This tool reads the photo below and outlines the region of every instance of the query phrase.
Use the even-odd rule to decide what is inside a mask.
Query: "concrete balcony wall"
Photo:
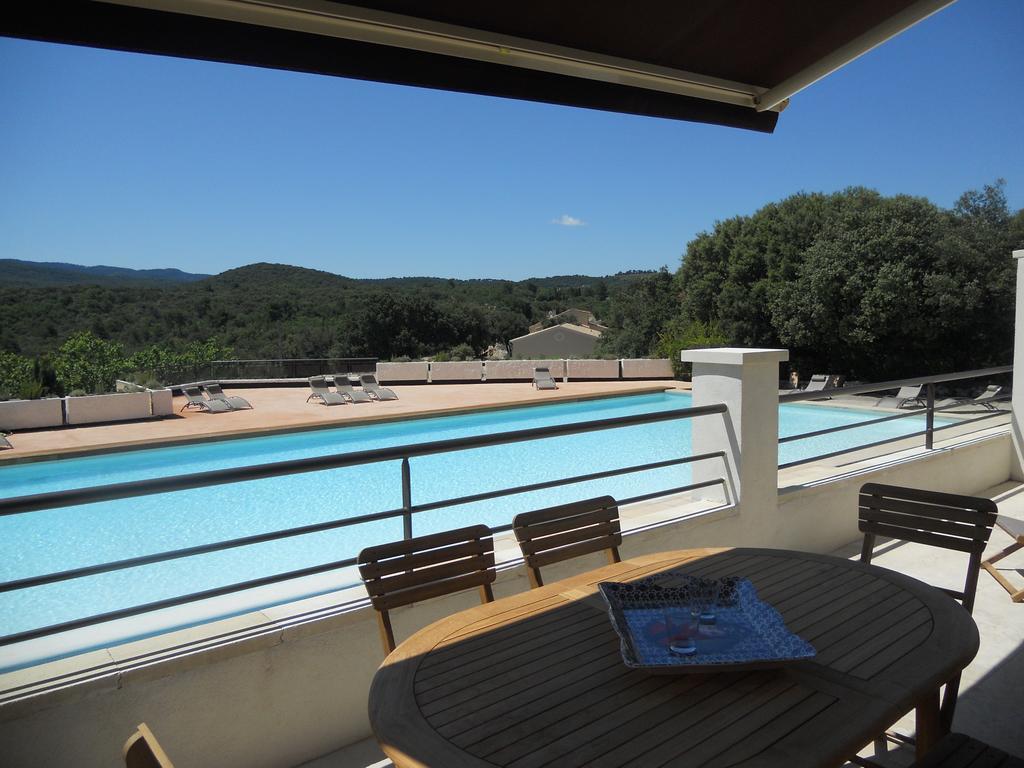
[[[490,381],[533,381],[535,367],[547,367],[554,379],[564,378],[565,372],[565,360],[519,360],[488,361],[484,363],[486,379]]]
[[[615,360],[571,359],[566,361],[568,380],[607,379],[620,379],[620,362]]]
[[[418,383],[426,383],[428,379],[429,366],[428,362],[378,362],[376,366],[376,377],[382,383],[395,383],[399,382]]]
[[[455,381],[480,381],[483,377],[483,363],[479,361],[464,361],[460,362],[430,362],[430,382]]]
[[[372,609],[363,606],[332,614],[326,607],[344,602],[338,595],[320,597],[53,663],[43,667],[0,675],[0,690],[23,686],[21,698],[0,704],[0,740],[5,766],[33,768],[53,765],[54,755],[73,755],[79,768],[106,768],[118,764],[120,746],[139,722],[147,721],[177,765],[225,768],[274,768],[293,766],[371,736],[366,705],[371,680],[384,655]],[[622,557],[699,546],[762,546],[828,553],[856,538],[856,489],[870,480],[974,494],[1008,478],[1011,447],[1008,431],[842,478],[783,488],[777,505],[761,509],[762,520],[753,528],[733,506],[678,518],[685,510],[661,502],[658,514],[625,510]],[[478,604],[475,591],[400,608],[392,613],[398,641],[443,616]],[[545,569],[548,582],[604,565],[604,555],[599,552]],[[522,565],[501,570],[494,590],[498,598],[530,588]],[[32,696],[32,680],[47,672],[71,676],[44,693]],[[285,607],[296,615],[319,610],[323,618],[282,620]],[[499,560],[508,558],[516,545],[499,537]],[[209,638],[184,652],[174,647],[196,641],[201,635]]]
[[[170,389],[149,390],[152,407],[152,415],[157,417],[173,415],[173,400],[172,393]]]
[[[47,398],[36,400],[22,400],[0,401],[0,430],[15,430],[38,429],[63,425],[62,399],[58,398]]]
[[[148,392],[139,392],[73,397],[66,398],[67,424],[72,425],[109,422],[149,418],[151,414],[151,399]]]
[[[648,378],[673,378],[674,374],[671,362],[667,359],[621,359],[622,379]]]

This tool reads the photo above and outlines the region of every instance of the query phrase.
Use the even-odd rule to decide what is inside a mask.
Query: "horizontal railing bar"
[[[676,494],[708,487],[719,484],[725,485],[725,478],[717,478],[712,480],[695,483],[631,497],[616,501],[621,506],[623,506],[660,497]]]
[[[920,409],[914,409],[897,414],[850,424],[837,426],[828,428],[779,438],[778,441],[781,444],[798,440],[814,437],[876,424],[925,414],[927,410],[925,407]]]
[[[270,585],[288,579],[297,578],[355,565],[355,557],[342,560],[233,584],[117,610],[21,632],[0,636],[0,647],[34,639],[60,632],[68,631],[175,606],[191,602],[222,596],[247,589]]]
[[[973,418],[961,420],[955,423],[936,427],[932,430],[935,432],[960,426],[983,420],[1000,416],[1011,416],[1010,412],[995,410]]]
[[[24,589],[136,567],[305,535],[393,518],[401,517],[406,510],[396,509],[232,539],[218,542],[73,569],[0,583],[0,593]],[[583,482],[630,473],[679,465],[712,458],[724,458],[724,452],[720,451],[567,478],[439,501],[411,507],[410,512],[421,512],[520,493]]]
[[[473,436],[386,448],[284,461],[196,473],[178,477],[153,478],[145,480],[30,495],[0,500],[0,517],[45,509],[114,500],[310,472],[328,470],[360,465],[540,439],[631,426],[685,419],[727,412],[724,403],[705,406],[662,412],[631,415],[591,421],[540,427],[504,433]]]
[[[939,383],[991,376],[1012,372],[1014,366],[1010,365],[946,374],[924,376],[874,383],[861,384],[813,391],[809,392],[803,391],[788,392],[779,396],[779,403],[786,403],[829,398],[836,395],[851,395],[875,392],[907,386],[923,385],[931,383]]]
[[[833,457],[848,453],[875,447],[902,440],[920,436],[927,434],[928,430],[922,430],[917,432],[909,433],[873,442],[855,446],[786,463],[778,465],[780,470],[814,461]]]
[[[689,457],[685,457],[576,476],[568,478],[517,486],[512,488],[480,493],[412,506],[411,511],[415,513],[476,502],[500,497],[584,482],[636,472],[669,467],[714,458],[725,458],[724,450]]]
[[[136,567],[263,543],[393,518],[401,517],[405,511],[400,508],[385,511],[287,529],[158,553],[57,572],[35,577],[29,577],[0,583],[0,593],[24,589]]]

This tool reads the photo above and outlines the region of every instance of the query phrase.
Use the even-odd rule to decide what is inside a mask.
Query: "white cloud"
[[[552,220],[552,223],[568,227],[574,227],[585,226],[585,222],[568,214],[562,214],[561,216]]]

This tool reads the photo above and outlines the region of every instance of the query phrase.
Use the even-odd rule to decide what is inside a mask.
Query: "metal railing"
[[[413,504],[410,459],[477,448],[726,413],[724,403],[665,412],[643,414],[438,441],[195,473],[182,476],[159,478],[0,499],[0,517],[69,506],[117,500],[183,490],[391,461],[401,461],[402,507],[389,510],[274,531],[36,576],[0,582],[0,594],[126,569],[394,518],[402,518],[404,538],[411,538],[414,514],[501,497],[718,458],[725,460],[725,451],[704,453],[456,497],[420,504]],[[349,558],[241,582],[1,636],[2,646],[200,600],[356,565],[356,558]],[[618,504],[624,505],[726,483],[723,477],[619,499]],[[496,533],[512,529],[511,523],[491,528]]]
[[[1000,393],[994,397],[979,399],[963,399],[959,402],[936,406],[935,399],[935,385],[941,383],[991,377],[1012,373],[1013,366],[1002,366],[947,374],[924,376],[883,382],[862,384],[810,391],[803,390],[779,394],[780,405],[797,402],[826,399],[836,396],[845,396],[883,392],[909,386],[921,386],[924,390],[924,396],[914,400],[925,400],[922,407],[910,409],[905,412],[838,426],[782,437],[778,441],[780,445],[790,442],[922,415],[926,418],[925,429],[780,464],[778,468],[783,469],[912,438],[924,436],[924,447],[929,450],[933,449],[935,433],[941,431],[992,418],[1007,415],[1003,411],[995,410],[977,417],[959,420],[954,423],[936,427],[934,421],[936,413],[973,404],[983,406],[1008,399],[1009,395]]]

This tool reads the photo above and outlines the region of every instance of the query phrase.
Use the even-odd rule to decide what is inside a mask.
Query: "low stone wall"
[[[382,383],[399,383],[403,382],[416,383],[426,383],[428,379],[429,364],[425,362],[377,362],[376,367],[376,377]]]
[[[173,415],[173,400],[172,391],[169,389],[150,390],[149,393],[151,398],[152,408],[152,415],[158,417]]]
[[[487,381],[533,381],[534,369],[538,367],[547,367],[554,378],[563,378],[565,374],[565,360],[504,360],[502,361],[487,361],[484,366]]]
[[[36,429],[63,425],[62,399],[58,398],[45,398],[47,399],[0,401],[0,430],[13,430]]]
[[[453,381],[480,381],[483,377],[483,363],[479,361],[465,361],[461,362],[430,362],[430,382]]]
[[[620,379],[620,360],[571,359],[566,361],[568,380],[576,380],[599,379]]]
[[[149,392],[141,392],[94,395],[66,398],[67,425],[75,425],[150,418],[152,405]]]
[[[673,378],[672,362],[667,359],[622,359],[621,363],[623,379],[631,379],[650,378],[654,379]]]

